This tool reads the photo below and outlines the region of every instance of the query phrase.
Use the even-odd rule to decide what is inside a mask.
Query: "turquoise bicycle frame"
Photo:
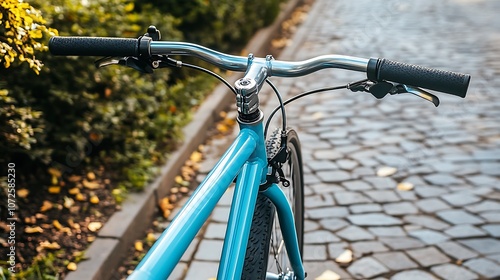
[[[260,185],[266,181],[267,169],[267,158],[265,148],[262,123],[262,119],[252,124],[240,123],[240,130],[239,134],[230,147],[196,190],[182,209],[152,247],[128,279],[138,280],[151,279],[167,279],[198,232],[209,217],[217,203],[231,184],[237,178],[218,272],[217,279],[224,280],[238,280],[241,276],[255,204]],[[273,184],[263,192],[272,202],[276,207],[285,245],[296,279],[305,279],[305,274],[298,246],[293,214],[285,195],[277,185]]]

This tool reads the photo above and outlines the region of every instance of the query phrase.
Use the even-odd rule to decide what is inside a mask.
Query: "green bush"
[[[174,75],[167,69],[147,75],[117,66],[96,70],[93,63],[96,58],[78,57],[55,57],[45,52],[36,56],[45,65],[36,74],[27,63],[8,68],[0,65],[0,148],[3,155],[0,162],[3,166],[8,162],[15,162],[18,169],[18,174],[27,174],[20,182],[37,182],[33,187],[38,187],[48,167],[56,167],[64,173],[70,173],[78,169],[101,165],[125,175],[120,179],[127,188],[142,188],[151,175],[154,166],[164,161],[166,152],[172,149],[181,137],[181,128],[188,120],[193,107],[197,105],[215,82],[207,77],[189,72],[179,72]],[[251,35],[255,30],[270,22],[278,11],[280,0],[261,0],[252,2],[223,0],[219,1],[99,0],[90,1],[62,0],[34,1],[30,4],[42,12],[47,26],[58,30],[60,35],[139,37],[151,23],[155,25],[162,31],[162,40],[184,40],[196,42],[223,51],[236,51]],[[6,30],[0,27],[0,39]],[[38,39],[46,44],[48,37]]]

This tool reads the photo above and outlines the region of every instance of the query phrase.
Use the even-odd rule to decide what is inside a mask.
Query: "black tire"
[[[266,197],[259,193],[256,204],[246,252],[245,261],[241,278],[246,280],[265,279],[268,271],[278,274],[282,271],[292,270],[291,269],[285,249],[283,245],[280,252],[278,252],[281,242],[281,234],[275,208],[271,201]],[[290,187],[282,187],[290,202],[294,214],[295,224],[301,257],[303,252],[303,234],[304,224],[303,215],[304,207],[302,159],[299,140],[296,132],[291,129],[287,131],[287,146],[290,153],[289,157],[283,166],[283,170],[287,179],[290,183]],[[281,145],[281,129],[277,129],[266,142],[266,147],[269,158],[273,157],[278,151]]]

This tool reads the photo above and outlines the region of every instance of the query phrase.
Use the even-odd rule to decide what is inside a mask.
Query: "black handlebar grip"
[[[458,96],[464,98],[466,94],[470,80],[470,75],[459,73],[429,68],[416,65],[407,64],[384,59],[370,58],[368,65],[367,75],[370,80],[380,81],[385,80],[428,89],[442,92]]]
[[[138,39],[128,38],[100,37],[71,37],[73,36],[61,37],[57,36],[51,38],[49,42],[49,50],[53,55],[78,56],[139,56],[139,44]]]

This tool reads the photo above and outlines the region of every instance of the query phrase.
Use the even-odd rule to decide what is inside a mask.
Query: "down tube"
[[[214,168],[207,176],[172,222],[155,243],[148,253],[128,279],[141,280],[148,279],[166,279],[171,273],[187,248],[210,215],[217,203],[236,176],[244,164],[255,150],[256,144],[256,135],[247,131],[241,131],[239,135]]]
[[[258,192],[261,179],[264,168],[267,164],[260,159],[255,161],[247,162],[238,176],[235,188],[230,215],[226,232],[222,255],[217,278],[221,280],[227,280],[240,279],[246,252],[247,244]]]
[[[276,207],[277,212],[282,234],[289,259],[297,280],[301,280],[305,278],[305,273],[298,246],[298,239],[296,231],[294,219],[291,207],[284,193],[276,184],[272,184],[268,189],[263,192],[264,195],[269,198]]]

